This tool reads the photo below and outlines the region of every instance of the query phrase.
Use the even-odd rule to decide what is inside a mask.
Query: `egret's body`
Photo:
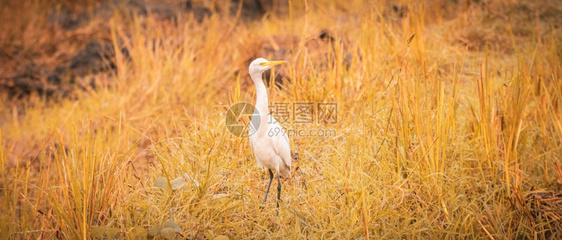
[[[278,201],[280,198],[281,184],[279,176],[290,177],[291,161],[291,155],[289,139],[285,132],[276,119],[269,115],[267,90],[262,78],[262,73],[274,66],[285,62],[277,61],[268,61],[262,58],[258,58],[251,63],[249,67],[249,73],[256,87],[256,98],[255,111],[251,121],[253,126],[257,126],[257,129],[250,129],[250,144],[254,153],[257,163],[259,167],[265,167],[269,169],[270,179],[267,188],[264,203],[266,202],[270,186],[273,179],[273,170],[278,174]]]

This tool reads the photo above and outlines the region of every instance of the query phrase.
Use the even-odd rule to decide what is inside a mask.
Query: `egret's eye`
[[[268,62],[262,62],[258,64],[261,66],[266,66],[266,63]]]

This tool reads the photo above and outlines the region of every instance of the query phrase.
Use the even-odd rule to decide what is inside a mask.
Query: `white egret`
[[[291,163],[292,156],[291,156],[289,139],[285,132],[276,119],[270,116],[268,108],[268,97],[266,87],[263,81],[262,76],[264,72],[272,67],[287,62],[285,61],[269,61],[262,58],[257,58],[249,65],[249,73],[256,87],[256,97],[255,110],[251,120],[250,133],[249,140],[259,168],[266,167],[269,171],[270,179],[266,190],[266,194],[263,203],[264,205],[274,176],[272,170],[277,172],[278,180],[278,196],[277,208],[279,205],[281,189],[280,174],[284,177],[290,177]]]

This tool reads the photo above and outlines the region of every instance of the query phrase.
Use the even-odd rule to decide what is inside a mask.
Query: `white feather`
[[[272,170],[285,177],[290,177],[291,161],[291,155],[289,139],[285,131],[277,121],[276,119],[269,115],[267,91],[262,79],[262,74],[272,66],[262,66],[261,64],[270,62],[262,58],[258,58],[251,63],[249,68],[251,77],[256,86],[256,110],[251,121],[255,129],[250,129],[250,144],[254,153],[257,163],[259,167],[265,167]]]

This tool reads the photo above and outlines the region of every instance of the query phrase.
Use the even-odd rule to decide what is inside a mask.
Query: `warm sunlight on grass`
[[[94,19],[66,33],[59,27],[49,27],[49,15],[65,6],[52,1],[27,0],[18,6],[1,5],[2,47],[22,56],[36,56],[38,67],[66,61],[93,36],[109,41],[114,49],[128,49],[112,55],[114,70],[94,73],[79,78],[65,94],[38,92],[16,97],[0,88],[0,239],[54,239],[120,238],[197,239],[269,239],[384,239],[417,238],[562,239],[562,40],[562,6],[556,1],[459,1],[455,4],[445,0],[401,1],[402,5],[372,1],[274,1],[279,9],[249,21],[242,14],[237,1],[211,1],[212,12],[201,21],[186,11],[171,19],[161,19],[151,14],[129,14],[115,10],[105,19]],[[260,207],[269,177],[265,169],[259,169],[247,139],[234,136],[225,128],[226,109],[238,102],[255,102],[255,89],[246,68],[255,57],[289,61],[272,70],[284,78],[282,83],[268,85],[270,103],[334,103],[337,107],[337,122],[296,123],[294,116],[282,126],[293,131],[330,133],[323,136],[291,135],[291,149],[301,157],[293,163],[293,178],[283,180],[282,202],[277,210],[273,190],[263,211]],[[22,68],[15,59],[1,67],[0,77],[7,78],[9,70]],[[91,12],[97,3],[86,2],[84,9]]]

